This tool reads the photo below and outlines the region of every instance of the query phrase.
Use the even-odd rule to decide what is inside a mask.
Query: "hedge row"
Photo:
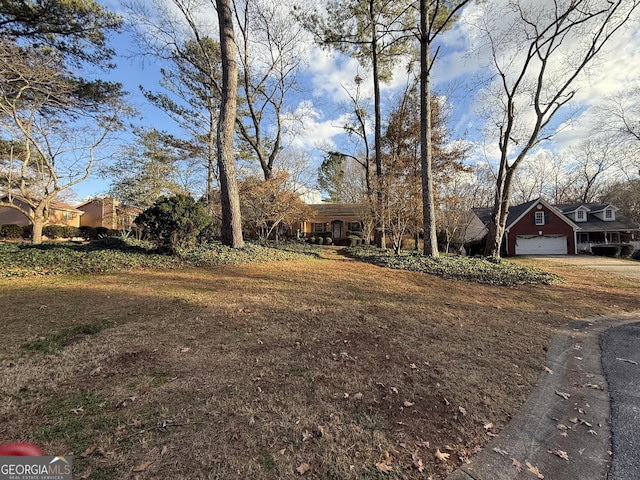
[[[78,227],[59,225],[48,225],[43,228],[43,235],[50,239],[63,239],[82,238],[86,240],[95,240],[101,236],[114,235],[120,234],[118,230],[114,230],[103,227],[96,227],[84,226]],[[9,240],[22,239],[28,239],[32,237],[32,225],[23,226],[14,224],[8,224],[4,225],[0,225],[0,238]]]
[[[631,257],[634,252],[634,246],[629,244],[623,244],[621,245],[604,245],[592,246],[591,250],[593,254],[598,256],[615,257],[622,257],[626,258]]]

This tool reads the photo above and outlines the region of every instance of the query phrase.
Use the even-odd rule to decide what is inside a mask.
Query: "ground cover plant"
[[[89,243],[67,242],[37,244],[5,242],[0,243],[0,277],[67,274],[74,273],[101,273],[142,268],[175,268],[192,265],[206,266],[292,259],[308,255],[317,255],[320,249],[300,242],[260,244],[247,242],[243,249],[232,249],[214,241],[206,243],[187,249],[180,250],[180,254],[170,255],[156,253],[155,245],[145,242],[140,242],[133,239],[116,237],[105,237]]]
[[[383,268],[347,258],[334,248],[324,247],[323,258],[307,256],[294,260],[208,267],[150,268],[108,273],[0,278],[0,396],[0,439],[35,441],[48,454],[74,454],[75,478],[107,479],[290,478],[339,479],[442,479],[502,429],[524,401],[543,369],[545,349],[556,328],[569,320],[601,314],[640,310],[640,286],[634,281],[559,264],[524,261],[566,278],[562,284],[507,287],[450,280],[405,270]]]
[[[388,249],[383,250],[370,246],[356,246],[345,249],[346,253],[355,258],[380,266],[420,272],[439,276],[445,278],[499,285],[552,284],[561,281],[560,277],[551,273],[535,268],[526,266],[504,259],[496,259],[489,257],[470,257],[442,254],[437,258],[433,258],[416,251],[401,251],[400,256]]]

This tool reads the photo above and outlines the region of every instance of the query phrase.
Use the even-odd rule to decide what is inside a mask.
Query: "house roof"
[[[60,202],[49,202],[49,208],[51,208],[64,211],[68,211],[82,215],[84,212],[68,204]],[[14,195],[12,198],[26,205],[30,204],[25,198],[20,196]],[[9,196],[5,196],[1,198],[0,197],[0,201],[9,202]]]
[[[640,230],[640,227],[627,219],[617,216],[615,220],[605,221],[592,214],[594,212],[599,212],[609,208],[616,210],[619,209],[611,204],[581,203],[552,205],[542,199],[538,199],[510,207],[507,222],[507,230],[532,208],[539,202],[558,213],[559,217],[581,232],[629,231],[633,231]],[[588,210],[587,221],[576,224],[565,216],[579,209],[581,206]],[[492,208],[474,208],[473,211],[484,224],[488,226],[491,216]]]
[[[363,204],[353,203],[323,203],[321,204],[310,204],[309,206],[316,216],[352,216],[357,214],[364,206]]]
[[[59,210],[70,211],[81,215],[86,213],[70,205],[63,203],[55,202],[51,202],[49,205],[50,208],[54,208]]]
[[[576,225],[564,215],[562,211],[555,206],[540,198],[517,205],[510,206],[506,224],[506,228],[507,230],[516,223],[536,205],[536,204],[541,203],[554,212],[564,221],[577,229],[581,227]],[[492,208],[474,208],[473,211],[487,227],[491,218]]]

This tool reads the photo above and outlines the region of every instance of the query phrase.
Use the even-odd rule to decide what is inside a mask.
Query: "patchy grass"
[[[425,273],[448,279],[462,280],[481,283],[506,286],[543,284],[548,285],[561,281],[561,277],[542,270],[517,264],[505,259],[497,260],[486,257],[467,257],[442,254],[437,258],[429,257],[414,251],[407,251],[398,256],[388,249],[384,250],[366,246],[359,246],[344,249],[350,256],[379,266]]]
[[[566,278],[562,284],[508,287],[454,281],[410,271],[387,269],[347,259],[335,247],[322,249],[325,258],[200,268],[149,269],[103,274],[0,278],[0,396],[0,438],[36,441],[47,454],[73,454],[76,476],[101,479],[140,478],[150,479],[249,478],[257,480],[301,478],[296,469],[307,463],[310,469],[303,479],[443,478],[502,429],[524,401],[541,373],[548,343],[558,326],[575,318],[640,309],[640,284],[584,268],[524,261]],[[19,345],[56,336],[95,323],[106,327],[50,350],[26,350]],[[380,474],[375,465],[386,461],[392,472]],[[436,450],[451,454],[446,462],[436,459]]]

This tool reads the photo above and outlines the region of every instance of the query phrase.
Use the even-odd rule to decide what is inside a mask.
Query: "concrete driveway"
[[[576,265],[597,270],[602,270],[611,273],[640,279],[640,261],[605,257],[589,255],[552,255],[550,256],[542,256],[530,257],[560,262],[565,264]]]

